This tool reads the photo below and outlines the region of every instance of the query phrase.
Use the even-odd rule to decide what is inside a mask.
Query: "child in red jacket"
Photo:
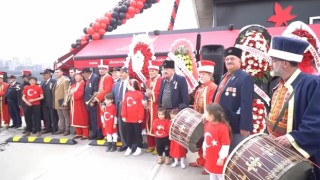
[[[43,91],[41,87],[37,84],[37,78],[32,76],[29,79],[29,81],[30,85],[25,87],[22,94],[22,99],[26,104],[25,113],[26,129],[26,133],[22,136],[25,137],[29,136],[33,129],[35,129],[37,133],[36,136],[39,137],[41,136],[41,113],[40,100],[43,99]]]
[[[127,84],[128,91],[125,95],[123,102],[121,111],[122,119],[126,124],[127,139],[127,143],[128,147],[124,155],[129,156],[134,151],[133,155],[136,156],[140,155],[142,151],[141,152],[142,144],[142,132],[141,123],[143,122],[144,116],[144,112],[145,110],[142,101],[144,97],[142,92],[140,90],[139,84],[137,80],[135,79],[130,79],[128,85]],[[134,144],[137,147],[133,147]]]
[[[171,139],[170,146],[170,155],[173,159],[174,157],[174,164],[173,162],[172,167],[176,167],[177,166],[179,162],[177,161],[180,159],[181,168],[186,168],[186,166],[184,162],[186,155],[186,149],[178,143],[176,141],[172,140]],[[172,109],[170,112],[170,117],[171,121],[173,120],[178,113],[180,111],[177,109]]]
[[[170,126],[171,124],[169,119],[167,118],[166,117],[166,110],[162,108],[158,108],[158,118],[154,119],[152,127],[152,131],[155,133],[156,145],[156,149],[158,153],[158,161],[157,159],[158,164],[162,164],[163,162],[163,157],[162,159],[163,153],[164,151],[165,155],[165,164],[168,165],[170,164],[170,156],[169,158],[170,146],[169,134]]]
[[[114,98],[112,93],[110,93],[105,96],[104,104],[105,103],[102,107],[101,105],[101,110],[103,118],[102,120],[103,128],[103,134],[106,138],[107,142],[107,146],[106,151],[109,152],[113,152],[117,150],[116,143],[118,138],[117,131],[117,124],[116,109],[114,103],[113,105],[113,100]]]

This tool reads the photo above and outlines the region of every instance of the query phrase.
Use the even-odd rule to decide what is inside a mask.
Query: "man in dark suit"
[[[225,111],[227,118],[228,119],[234,135],[234,139],[231,145],[230,149],[233,149],[234,145],[243,138],[248,136],[253,129],[253,117],[252,110],[253,106],[254,90],[254,84],[253,77],[249,75],[241,69],[240,70],[241,64],[242,49],[231,47],[225,50],[225,64],[227,69],[227,73],[225,74],[220,82],[215,94],[213,98],[213,102],[221,105]]]
[[[45,123],[45,130],[41,133],[48,133],[52,132],[53,134],[58,131],[58,118],[57,113],[53,106],[53,89],[56,82],[56,80],[54,79],[52,79],[52,73],[55,71],[48,69],[47,69],[40,73],[43,77],[43,80],[41,84],[41,88],[42,88],[44,94],[44,98],[41,103],[44,121]]]
[[[118,130],[119,136],[122,143],[122,147],[120,148],[119,149],[120,153],[121,151],[125,151],[127,149],[126,132],[126,122],[122,121],[121,112],[122,103],[124,96],[127,91],[127,86],[129,78],[128,73],[128,68],[126,67],[122,67],[120,70],[120,81],[115,82],[114,86],[113,87],[112,92],[114,96],[114,101],[116,106],[116,110]]]
[[[5,96],[8,106],[10,116],[11,116],[13,123],[10,127],[9,125],[10,128],[14,127],[16,128],[20,128],[22,124],[19,105],[21,102],[21,96],[22,98],[21,91],[21,84],[16,81],[16,76],[12,75],[10,76],[9,77],[9,82],[10,84]]]
[[[92,69],[88,68],[84,68],[82,71],[82,74],[86,80],[85,91],[84,99],[86,104],[86,108],[89,114],[89,118],[91,131],[91,136],[89,136],[89,140],[98,139],[103,139],[102,131],[98,126],[98,116],[97,118],[98,112],[98,103],[94,101],[93,95],[94,97],[98,91],[99,80],[99,76],[97,74],[93,73]]]
[[[162,81],[161,82],[161,86],[159,96],[159,107],[161,107],[167,109],[175,109],[177,108],[181,110],[189,106],[188,86],[185,77],[179,75],[175,73],[175,66],[174,61],[170,60],[165,60],[163,64],[164,69],[163,73],[164,77]]]

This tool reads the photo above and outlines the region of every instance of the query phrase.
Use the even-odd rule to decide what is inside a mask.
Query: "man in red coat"
[[[5,95],[8,88],[8,83],[5,83],[4,80],[4,72],[0,72],[0,128],[3,120],[5,127],[8,127],[9,125],[10,118],[8,109],[8,105],[5,102]]]
[[[99,107],[98,108],[98,128],[101,129],[102,129],[102,120],[103,120],[101,112],[100,113],[101,107],[101,103],[104,101],[105,95],[111,92],[114,82],[113,78],[109,75],[109,69],[108,65],[102,64],[98,65],[98,66],[100,77],[99,83],[98,87],[99,89],[95,98],[94,97],[94,101],[98,102]]]
[[[155,155],[157,154],[155,146],[155,142],[154,131],[153,133],[152,128],[153,120],[158,117],[157,116],[158,99],[159,95],[161,82],[161,78],[159,74],[158,75],[160,65],[159,61],[151,61],[150,59],[148,68],[149,72],[149,77],[150,77],[146,82],[147,89],[146,90],[145,94],[148,98],[148,106],[146,120],[147,145],[148,145],[147,153],[151,152]]]
[[[194,102],[193,108],[200,113],[203,114],[206,107],[206,105],[210,104],[212,101],[213,96],[216,90],[217,86],[213,81],[213,76],[215,63],[213,61],[205,60],[201,60],[198,65],[198,69],[200,77],[199,80],[201,84],[201,85],[197,90],[194,97],[195,97]],[[202,145],[203,139],[198,142],[199,149],[198,153],[199,157],[197,158],[196,162],[189,163],[189,166],[194,167],[204,167],[205,163],[205,160],[203,156],[203,152],[201,147]],[[207,174],[204,170],[201,174]]]

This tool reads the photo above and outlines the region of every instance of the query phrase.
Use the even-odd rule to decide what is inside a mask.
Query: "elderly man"
[[[49,69],[45,69],[44,71],[40,73],[43,77],[43,81],[41,83],[41,87],[43,91],[44,95],[44,98],[42,102],[42,111],[45,124],[45,130],[41,132],[43,133],[43,134],[52,132],[51,133],[53,134],[58,131],[58,120],[57,113],[53,106],[53,91],[52,91],[56,83],[56,79],[52,79],[52,74],[54,71]]]
[[[5,96],[7,101],[9,112],[11,118],[13,123],[10,127],[9,125],[10,128],[17,127],[15,128],[20,128],[22,124],[20,112],[20,108],[19,106],[21,102],[21,96],[22,98],[21,89],[21,85],[20,83],[16,81],[16,76],[12,75],[10,76],[9,77],[9,87],[7,91]]]
[[[85,88],[84,93],[85,91],[84,99],[86,103],[86,108],[89,114],[89,119],[91,131],[91,135],[89,136],[89,140],[97,139],[103,139],[102,132],[100,128],[99,130],[98,123],[98,116],[97,118],[98,112],[98,103],[94,101],[94,96],[96,96],[98,92],[99,84],[99,76],[93,72],[91,68],[85,68],[82,70],[82,74],[86,81]]]
[[[272,98],[271,109],[267,123],[267,128],[270,135],[274,137],[276,142],[286,147],[293,148],[306,158],[308,158],[315,164],[314,169],[313,179],[320,179],[320,170],[318,165],[320,164],[320,141],[318,137],[320,137],[320,123],[319,119],[320,115],[320,107],[319,103],[320,91],[320,81],[318,76],[304,74],[298,69],[298,65],[302,60],[304,52],[309,45],[307,42],[291,38],[278,36],[272,38],[272,47],[269,53],[272,59],[270,63],[272,75],[282,78],[276,88]]]
[[[212,61],[207,60],[203,60],[198,63],[198,71],[200,76],[199,80],[201,84],[201,85],[197,90],[195,94],[195,96],[193,108],[200,113],[203,114],[207,104],[211,104],[213,96],[217,88],[217,86],[213,81],[213,76],[215,63]],[[196,161],[197,162],[193,162],[189,163],[189,166],[194,167],[204,167],[205,163],[205,159],[203,157],[202,145],[203,139],[196,144],[199,148],[198,154],[199,156]],[[208,174],[204,169],[201,173],[205,175]]]
[[[230,148],[230,153],[236,145],[243,139],[248,136],[253,129],[253,114],[252,114],[254,94],[254,84],[253,77],[249,75],[241,69],[240,70],[241,64],[242,49],[231,47],[225,50],[225,65],[227,69],[227,73],[225,74],[220,82],[214,97],[213,102],[221,105],[225,111],[228,120],[232,129],[233,139]]]
[[[185,77],[179,75],[175,73],[175,65],[173,60],[165,60],[163,64],[164,69],[163,72],[163,77],[164,77],[161,82],[159,97],[158,103],[159,107],[161,107],[167,109],[183,109],[189,106],[188,86]]]
[[[64,105],[65,94],[66,94],[69,88],[70,83],[69,82],[69,78],[63,75],[63,70],[59,68],[55,70],[55,74],[57,78],[57,81],[55,85],[53,90],[54,98],[54,108],[57,111],[59,119],[58,126],[59,129],[57,133],[58,134],[70,135],[70,118],[69,105]]]

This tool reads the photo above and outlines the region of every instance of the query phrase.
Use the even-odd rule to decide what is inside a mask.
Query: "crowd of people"
[[[70,78],[64,75],[62,69],[51,70],[47,69],[42,72],[43,80],[39,86],[37,80],[30,72],[23,76],[24,80],[23,84],[16,83],[16,76],[9,76],[9,85],[3,81],[3,75],[0,75],[1,119],[8,128],[21,128],[20,105],[24,111],[26,126],[23,137],[27,137],[34,132],[38,137],[45,133],[69,135],[71,125],[77,130],[74,139],[107,139],[107,151],[117,151],[116,142],[121,140],[122,144],[118,151],[125,151],[124,156],[139,156],[142,152],[142,134],[147,134],[147,152],[159,155],[156,163],[164,163],[176,167],[180,163],[181,169],[186,167],[185,160],[187,150],[176,141],[169,139],[171,121],[175,119],[176,115],[185,108],[190,107],[187,79],[175,72],[175,62],[171,60],[165,60],[160,66],[157,61],[149,61],[149,78],[144,84],[135,79],[129,79],[128,67],[116,68],[110,73],[108,65],[98,65],[99,75],[94,73],[91,68],[84,68],[80,71],[73,69],[69,70]],[[192,167],[204,167],[203,174],[210,174],[210,179],[222,179],[222,171],[228,155],[240,141],[250,135],[253,129],[253,110],[254,83],[253,78],[241,69],[242,49],[231,47],[225,50],[225,64],[227,71],[218,85],[213,82],[214,62],[207,60],[201,60],[198,65],[199,79],[200,85],[195,91],[193,109],[202,114],[206,122],[204,126],[204,138],[197,143],[199,156],[196,161],[188,164]],[[316,100],[320,95],[320,84],[319,77],[302,73],[297,66],[301,61],[303,53],[308,46],[304,41],[283,37],[274,37],[270,55],[272,59],[270,63],[271,73],[281,79],[272,98],[270,114],[267,123],[267,130],[276,142],[286,147],[294,149],[314,163],[314,179],[320,178],[319,170],[320,158],[320,143],[317,137],[320,137],[320,107]],[[45,128],[41,130],[41,120],[43,119]],[[54,72],[56,79],[51,78]],[[11,117],[13,125],[9,125]],[[171,157],[174,161],[171,165]]]

